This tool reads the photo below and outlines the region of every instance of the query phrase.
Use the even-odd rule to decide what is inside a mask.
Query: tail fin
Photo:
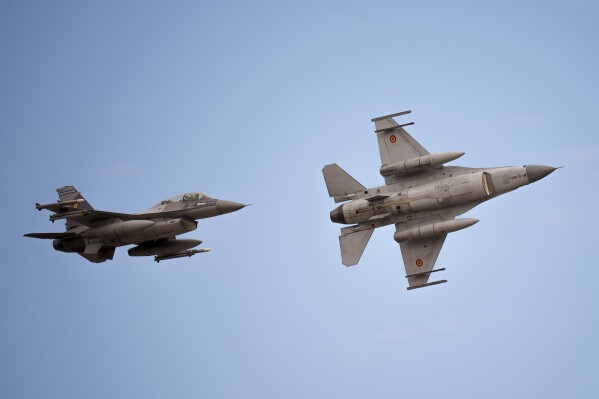
[[[58,194],[60,201],[66,201],[70,200],[83,199],[84,201],[77,204],[77,208],[92,210],[94,209],[76,189],[74,186],[65,186],[56,190]],[[67,219],[66,224],[66,229],[67,231],[79,226],[80,224],[71,219]]]
[[[335,202],[339,202],[348,200],[347,195],[356,193],[360,191],[364,191],[367,189],[336,164],[331,164],[325,166],[322,170],[325,181],[330,197],[333,197]]]

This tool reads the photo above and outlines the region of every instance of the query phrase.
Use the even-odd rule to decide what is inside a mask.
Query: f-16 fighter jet
[[[113,258],[116,247],[133,244],[137,245],[127,251],[130,256],[154,256],[156,261],[192,256],[197,253],[208,252],[210,248],[192,249],[203,242],[196,239],[176,239],[177,235],[196,230],[198,219],[208,218],[236,211],[246,206],[240,203],[212,198],[205,194],[197,192],[176,196],[162,201],[146,211],[138,214],[117,213],[95,210],[72,185],[57,189],[59,199],[56,203],[36,204],[36,210],[46,209],[51,211],[50,222],[66,218],[66,232],[25,234],[26,238],[52,239],[55,250],[69,253],[74,252],[95,263],[100,263]]]
[[[346,267],[357,264],[374,230],[379,227],[394,224],[396,228],[394,238],[400,245],[409,286],[408,290],[448,282],[444,280],[428,282],[431,273],[446,270],[433,268],[448,233],[454,232],[471,226],[479,221],[471,218],[454,219],[483,202],[542,179],[554,171],[554,167],[537,165],[485,168],[471,168],[442,165],[463,156],[465,152],[444,152],[431,154],[410,135],[403,128],[414,123],[400,125],[392,118],[412,112],[406,111],[373,119],[382,165],[379,173],[384,177],[386,186],[366,188],[336,164],[327,165],[322,169],[329,195],[336,203],[348,201],[334,209],[330,214],[331,220],[336,223],[353,225],[341,228],[340,242],[342,262]]]

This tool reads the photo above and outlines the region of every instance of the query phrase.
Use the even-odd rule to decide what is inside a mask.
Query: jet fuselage
[[[331,220],[336,223],[345,224],[356,224],[371,221],[378,226],[405,220],[410,220],[410,214],[446,208],[463,207],[467,210],[483,202],[538,180],[552,172],[556,168],[545,166],[531,166],[487,168],[470,168],[450,166],[439,169],[430,169],[427,175],[413,178],[405,176],[396,184],[372,188],[360,193],[360,197],[337,207],[330,214]],[[406,218],[388,217],[402,215]]]
[[[176,236],[195,230],[197,226],[197,220],[217,216],[244,208],[245,204],[213,198],[198,192],[176,196],[162,201],[145,212],[134,214],[96,211],[73,186],[67,186],[57,190],[60,198],[58,202],[46,204],[35,204],[38,210],[47,209],[55,213],[49,217],[51,221],[67,219],[67,230],[63,233],[32,233],[25,236],[52,240],[54,249],[61,252],[78,253],[93,262],[102,262],[113,257],[115,248],[126,245],[136,244],[137,246],[129,250],[129,256],[146,256],[155,255],[157,261],[161,259],[171,259],[208,251],[209,249],[187,251],[203,242],[195,239],[176,239]]]

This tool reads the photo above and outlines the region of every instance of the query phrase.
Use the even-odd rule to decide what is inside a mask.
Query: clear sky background
[[[286,2],[6,1],[0,2],[0,148],[2,259],[0,263],[0,398],[397,398],[409,396],[455,398],[596,397],[598,389],[599,275],[597,256],[599,141],[597,133],[599,5],[593,1]],[[437,263],[449,283],[409,292],[393,226],[377,229],[358,266],[348,269],[340,264],[338,228],[328,217],[335,204],[328,197],[320,168],[335,161],[366,186],[383,185],[372,117],[413,109],[402,121],[417,123],[408,130],[431,152],[462,150],[467,154],[453,164],[475,167],[532,164],[567,166],[543,180],[475,208],[464,216],[481,219],[477,225],[449,236]],[[202,221],[190,237],[202,239],[214,252],[156,264],[150,258],[130,258],[122,247],[113,260],[97,266],[74,254],[55,253],[49,241],[22,238],[23,233],[61,231],[63,223],[49,224],[47,211],[35,212],[34,202],[54,202],[56,187],[74,184],[96,209],[136,213],[169,196],[200,190],[218,198],[255,204],[238,212]]]

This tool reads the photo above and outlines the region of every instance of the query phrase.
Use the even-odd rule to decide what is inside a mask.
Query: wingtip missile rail
[[[405,289],[410,290],[421,288],[445,283],[449,280],[438,280],[440,281],[436,281],[419,285],[415,286],[408,287]]]
[[[373,122],[375,122],[400,116],[404,115],[409,114],[413,111],[409,110],[405,110],[407,111],[404,111],[392,114],[382,116],[373,118],[370,120]]]

